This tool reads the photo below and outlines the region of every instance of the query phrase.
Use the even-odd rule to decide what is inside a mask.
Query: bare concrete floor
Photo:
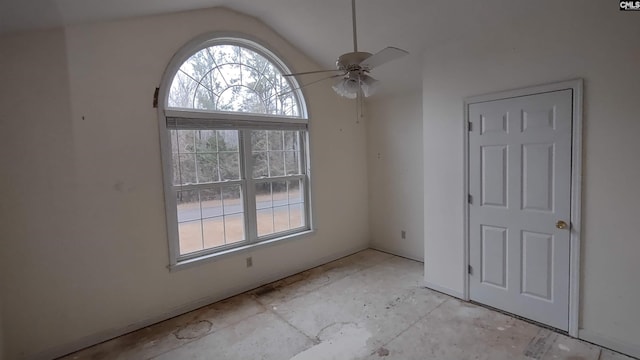
[[[425,289],[422,285],[423,267],[421,263],[372,250],[367,250],[248,292],[67,356],[62,359],[161,359],[166,360],[201,359],[234,359],[242,360],[265,359],[281,360],[416,359],[512,359],[627,360],[631,358],[551,331],[526,322]]]

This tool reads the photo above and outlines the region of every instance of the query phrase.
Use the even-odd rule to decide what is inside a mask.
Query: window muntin
[[[242,190],[240,185],[231,185],[229,186],[213,186],[200,189],[177,191],[177,207],[179,234],[180,255],[184,255],[214,248],[224,247],[245,241],[244,208],[244,203],[242,199]]]
[[[240,160],[238,130],[217,130],[204,129],[200,130],[170,130],[172,146],[173,185],[183,185],[209,183],[240,179]]]
[[[301,159],[301,135],[299,131],[261,130],[251,132],[252,170],[255,186],[257,217],[257,236],[261,237],[293,230],[305,226],[306,222],[304,207],[304,178]]]
[[[300,158],[300,143],[298,131],[282,131],[264,130],[262,131],[252,131],[251,135],[252,145],[253,167],[253,177],[256,179],[289,175],[297,175],[302,174]]]
[[[289,72],[268,50],[243,39],[219,39],[206,41],[207,46],[200,46],[180,64],[176,64],[173,77],[169,79],[164,106],[163,126],[166,130],[168,140],[162,146],[171,150],[162,151],[170,195],[166,196],[172,255],[172,264],[229,249],[310,230],[308,162],[306,153],[307,123],[301,95],[292,79],[283,77],[282,73]]]
[[[290,117],[301,117],[301,112],[296,95],[290,82],[274,64],[264,56],[239,44],[221,44],[202,48],[186,60],[179,68],[172,82],[168,99],[168,106],[174,108],[276,115]]]
[[[304,200],[302,193],[304,188],[302,180],[279,180],[277,181],[264,181],[256,182],[257,231],[259,237],[267,236],[304,227],[306,223],[304,207]]]

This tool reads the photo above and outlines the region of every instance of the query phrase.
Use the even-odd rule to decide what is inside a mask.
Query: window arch
[[[219,36],[205,36],[192,41],[176,54],[169,65],[159,90],[164,100],[160,109],[160,124],[167,218],[171,261],[172,266],[256,246],[265,241],[289,238],[311,230],[310,212],[307,117],[304,99],[294,78],[281,75],[290,72],[282,60],[257,42],[241,37]]]
[[[175,108],[235,112],[300,117],[301,113],[297,94],[291,80],[282,76],[282,69],[260,52],[248,47],[247,44],[227,39],[227,41],[219,40],[196,52],[183,62],[173,78],[168,97],[168,106]]]

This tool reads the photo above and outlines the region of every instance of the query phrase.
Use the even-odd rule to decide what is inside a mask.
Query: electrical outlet
[[[246,267],[249,268],[253,266],[252,257],[247,257],[246,260]]]
[[[406,232],[405,230],[401,230],[401,237],[402,239],[406,239]]]

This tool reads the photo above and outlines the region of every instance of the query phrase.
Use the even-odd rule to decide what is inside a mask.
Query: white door
[[[569,318],[570,231],[572,103],[572,89],[471,104],[469,104],[470,133],[469,138],[469,183],[470,299],[475,301],[567,331]]]

